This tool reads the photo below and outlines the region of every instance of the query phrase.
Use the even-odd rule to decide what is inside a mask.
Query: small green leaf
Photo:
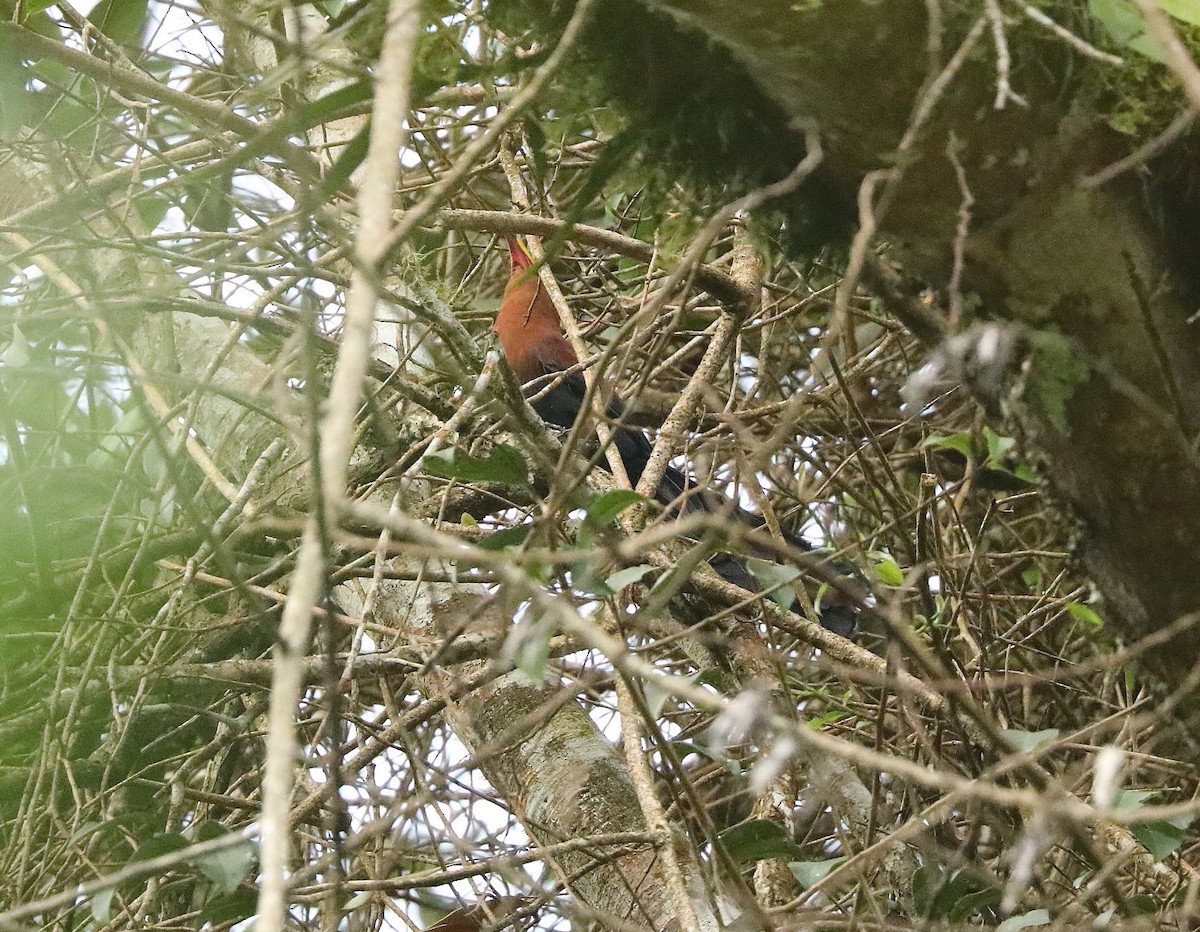
[[[1000,905],[1002,900],[1002,890],[992,887],[987,887],[973,892],[960,895],[957,902],[950,908],[947,918],[952,922],[965,922],[978,914],[983,914],[985,918],[989,918]]]
[[[672,693],[660,687],[655,679],[645,681],[644,688],[644,693],[647,709],[652,719],[659,720],[666,702]]]
[[[534,683],[542,683],[545,677],[545,669],[549,654],[549,643],[555,632],[555,627],[547,617],[528,611],[512,629],[505,647],[505,653],[512,658],[515,667]]]
[[[1157,795],[1157,791],[1149,790],[1128,790],[1119,790],[1113,801],[1113,807],[1119,809],[1129,809],[1136,810],[1152,799]]]
[[[6,369],[17,369],[25,366],[30,362],[31,356],[29,345],[19,326],[13,325],[13,339],[4,351],[1,358]]]
[[[257,907],[257,891],[242,888],[230,894],[218,896],[206,903],[196,918],[194,928],[200,929],[209,924],[214,926],[235,923],[255,915]]]
[[[886,585],[895,586],[901,586],[904,581],[904,574],[901,568],[890,555],[883,555],[883,559],[874,565],[874,571],[877,578]]]
[[[255,845],[248,837],[243,844],[237,846],[194,858],[191,861],[214,885],[223,894],[233,893],[249,875],[254,863],[256,854]],[[228,835],[230,831],[220,824],[209,821],[198,825],[195,833],[196,840],[203,841]]]
[[[649,564],[641,564],[622,569],[609,576],[604,582],[614,591],[618,592],[627,586],[641,581],[646,575],[657,570],[656,566]]]
[[[155,231],[166,215],[171,205],[171,201],[166,196],[152,196],[148,195],[138,197],[134,200],[133,205],[144,228],[149,232]]]
[[[490,551],[498,551],[522,545],[532,529],[532,525],[525,524],[511,528],[507,528],[493,533],[479,541],[477,545],[482,549]]]
[[[355,104],[370,101],[373,93],[370,80],[357,80],[352,84],[344,85],[300,106],[296,111],[296,117],[302,126],[317,126],[333,119]]]
[[[146,18],[148,0],[101,0],[90,12],[89,19],[100,31],[117,43],[132,43],[137,37]]]
[[[819,861],[797,861],[789,862],[788,866],[796,879],[805,890],[822,879],[838,866],[845,862],[845,856]]]
[[[1104,620],[1092,609],[1088,606],[1073,600],[1067,603],[1065,607],[1067,612],[1073,617],[1083,622],[1096,627],[1104,627]]]
[[[30,96],[28,88],[29,75],[19,50],[18,39],[6,30],[0,30],[0,140],[12,138],[28,119]]]
[[[616,594],[608,584],[606,580],[600,578],[595,560],[585,559],[572,564],[570,572],[570,579],[572,587],[580,591],[599,598],[607,598]]]
[[[27,17],[35,13],[40,12],[57,2],[57,0],[24,0],[20,5],[22,17]],[[13,4],[4,4],[4,8],[10,8]]]
[[[540,179],[546,178],[548,173],[548,164],[546,156],[547,137],[539,122],[533,119],[525,120],[524,126],[528,141],[528,145],[526,149],[532,157],[536,177]]]
[[[1089,0],[1088,9],[1092,16],[1101,22],[1112,39],[1117,45],[1127,47],[1155,61],[1164,62],[1165,58],[1161,49],[1156,42],[1146,35],[1144,20],[1134,4],[1129,0]]]
[[[1003,460],[1017,446],[1014,438],[999,435],[989,427],[985,425],[983,429],[984,436],[988,451],[987,461],[989,465],[998,467],[1003,465]]]
[[[1051,920],[1049,910],[1045,909],[1035,909],[1023,914],[1011,916],[1003,921],[996,927],[995,932],[1016,932],[1023,929],[1049,924]]]
[[[757,819],[742,823],[725,830],[718,835],[718,839],[732,859],[740,865],[766,859],[781,858],[798,859],[802,854],[802,850],[779,824],[768,820]]]
[[[114,888],[110,887],[96,893],[93,897],[91,903],[91,914],[98,924],[107,924],[111,917],[111,903],[115,892]]]
[[[769,597],[782,608],[789,609],[794,602],[795,596],[789,585],[802,574],[796,567],[783,565],[769,561],[757,559],[747,559],[745,563],[762,591],[769,592]]]
[[[613,489],[597,495],[591,499],[585,507],[588,522],[595,526],[603,526],[608,524],[616,518],[625,509],[638,502],[646,500],[631,489]]]
[[[955,450],[967,458],[971,458],[973,445],[970,434],[963,432],[948,434],[933,434],[926,438],[920,446],[924,447],[943,448]]]
[[[1200,0],[1158,0],[1158,5],[1166,12],[1173,17],[1194,26],[1200,26]]]
[[[1130,832],[1157,860],[1164,860],[1179,847],[1186,833],[1187,825],[1179,826],[1170,821],[1156,821],[1131,825]]]
[[[504,444],[499,444],[491,450],[487,457],[475,457],[457,450],[426,456],[423,461],[425,468],[430,474],[443,478],[452,478],[467,482],[492,482],[515,485],[524,484],[526,479],[526,465],[519,452],[514,447]]]
[[[1131,833],[1155,858],[1162,860],[1175,851],[1183,840],[1186,830],[1194,819],[1189,815],[1183,815],[1172,819],[1132,825],[1130,829]],[[1156,790],[1123,790],[1118,792],[1113,802],[1114,808],[1132,810],[1139,809],[1158,795]]]
[[[1015,751],[1028,752],[1041,745],[1057,739],[1060,733],[1059,729],[1052,728],[1034,732],[1015,729],[1003,729],[1002,733],[1005,739]]]
[[[321,190],[327,194],[334,194],[342,189],[365,159],[369,147],[370,124],[369,119],[366,124],[349,142],[340,147],[333,162],[321,180]]]
[[[137,850],[130,859],[131,863],[146,861],[187,848],[190,843],[184,836],[173,833],[165,833],[154,836],[139,846]]]

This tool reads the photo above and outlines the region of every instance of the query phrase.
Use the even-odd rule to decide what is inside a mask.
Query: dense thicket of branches
[[[628,929],[971,926],[1195,921],[1191,614],[1197,604],[1192,300],[1178,218],[1185,215],[1188,58],[1156,51],[1133,4],[913,3],[728,4],[588,2],[102,3],[92,11],[0,3],[0,251],[0,929],[141,928],[422,928],[464,903],[443,930],[513,927]],[[661,452],[766,520],[755,533],[719,514],[679,519],[618,487],[588,426],[554,433],[531,413],[488,332],[509,270],[502,235],[520,233],[540,256],[600,394],[616,384]],[[768,597],[728,586],[704,562],[719,550],[743,555]],[[860,633],[846,641],[815,623],[820,603],[856,601]],[[1194,10],[1175,0],[1169,22],[1146,0],[1147,22],[1187,33]],[[1109,184],[1096,172],[1133,152],[1135,164]],[[788,548],[779,529],[804,534],[816,553]]]

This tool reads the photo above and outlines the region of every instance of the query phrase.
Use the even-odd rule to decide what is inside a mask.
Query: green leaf
[[[594,496],[585,507],[588,521],[595,526],[603,526],[608,524],[612,521],[624,510],[634,504],[646,500],[631,489],[613,489]]]
[[[1158,5],[1166,12],[1173,17],[1194,26],[1200,26],[1200,0],[1158,0]]]
[[[1163,860],[1175,851],[1180,845],[1186,833],[1187,824],[1180,826],[1175,824],[1171,821],[1159,821],[1130,825],[1130,833],[1158,860]],[[1191,822],[1190,818],[1185,822]]]
[[[1157,791],[1151,790],[1121,790],[1116,795],[1113,802],[1113,808],[1137,810],[1157,795]]]
[[[724,672],[714,666],[702,671],[696,676],[696,685],[708,686],[720,691],[724,691],[728,686],[728,678]]]
[[[0,140],[12,138],[26,122],[28,116],[30,97],[27,85],[29,76],[24,62],[19,52],[18,39],[7,30],[0,30]]]
[[[173,833],[165,833],[156,835],[140,845],[130,860],[131,863],[146,861],[187,848],[190,843],[184,836]]]
[[[607,226],[614,227],[618,224],[617,214],[626,195],[624,191],[618,191],[608,197],[604,202],[604,221]]]
[[[934,434],[926,438],[922,443],[921,447],[943,448],[955,450],[967,458],[971,458],[973,445],[970,433],[959,432],[950,435],[942,434]]]
[[[983,432],[988,451],[987,461],[989,465],[1001,467],[1005,458],[1016,446],[1015,438],[999,435],[989,427],[984,425]]]
[[[542,683],[545,677],[545,669],[549,654],[549,643],[555,632],[555,628],[548,617],[528,611],[513,629],[505,649],[513,659],[514,664],[532,683]]]
[[[874,565],[874,571],[877,578],[886,585],[895,586],[901,586],[904,581],[904,574],[901,568],[891,556],[884,554],[882,559]]]
[[[987,887],[979,890],[961,895],[949,911],[947,917],[952,922],[965,922],[977,915],[981,915],[985,918],[989,918],[1001,904],[1002,898],[1002,891],[994,887]]]
[[[1159,905],[1153,896],[1146,894],[1135,894],[1122,900],[1122,904],[1125,915],[1130,917],[1155,915],[1159,909]]]
[[[659,719],[666,702],[671,696],[671,692],[659,686],[655,679],[649,679],[645,683],[643,688],[647,709],[651,717],[655,720]]]
[[[788,866],[801,887],[806,889],[825,877],[833,870],[845,862],[846,857],[839,857],[820,861],[797,861],[789,862]]]
[[[548,176],[548,163],[546,157],[547,138],[539,122],[534,119],[527,119],[524,124],[525,131],[528,141],[528,145],[526,149],[532,156],[535,178],[544,179]]]
[[[351,176],[365,159],[369,144],[370,120],[348,143],[340,148],[334,161],[321,180],[321,189],[324,194],[331,195],[340,191],[348,182]]]
[[[371,81],[361,80],[338,88],[315,99],[297,106],[295,118],[300,126],[307,128],[327,122],[342,114],[349,109],[372,98],[373,92]]]
[[[1100,21],[1114,42],[1119,46],[1127,47],[1155,61],[1164,62],[1165,58],[1160,47],[1146,35],[1144,20],[1134,4],[1129,0],[1089,0],[1088,9],[1092,16]]]
[[[801,572],[796,567],[782,565],[769,561],[757,559],[748,559],[745,563],[762,591],[769,592],[769,597],[781,607],[787,609],[794,603],[794,594],[789,584],[800,576]]]
[[[519,526],[498,531],[480,540],[477,545],[482,549],[490,551],[498,551],[519,546],[524,543],[532,528],[532,524],[524,524]]]
[[[111,917],[111,903],[115,892],[114,888],[110,887],[96,893],[93,897],[91,903],[91,914],[98,924],[107,924]]]
[[[635,566],[628,567],[613,573],[604,581],[613,591],[618,592],[627,586],[640,581],[648,574],[655,571],[657,567],[650,564],[643,564]]]
[[[194,858],[190,862],[200,870],[222,894],[228,894],[236,890],[249,875],[255,860],[256,852],[254,843],[248,837],[241,845]],[[195,837],[199,842],[229,835],[229,830],[218,823],[207,821],[197,826]]]
[[[480,458],[456,450],[436,453],[425,457],[423,461],[424,467],[430,474],[443,478],[452,478],[467,482],[492,482],[514,485],[524,484],[526,479],[526,465],[519,452],[511,445],[497,444],[486,457]]]
[[[147,0],[102,0],[91,11],[88,18],[99,30],[115,42],[125,44],[131,43],[138,37],[147,13]]]
[[[27,366],[31,359],[29,344],[19,326],[13,325],[13,338],[0,357],[5,369],[15,369]]]
[[[1131,834],[1157,859],[1163,860],[1177,849],[1185,836],[1185,831],[1194,819],[1189,815],[1182,815],[1172,819],[1136,824],[1130,827]],[[1157,790],[1123,790],[1118,792],[1113,802],[1114,808],[1132,810],[1138,809],[1157,796]]]
[[[927,864],[917,869],[912,878],[913,901],[920,913],[927,919],[944,920],[953,916],[964,919],[999,902],[1001,892],[983,878],[967,870],[947,868],[937,864]]]
[[[1066,604],[1066,611],[1073,617],[1092,626],[1099,627],[1104,627],[1104,620],[1092,609],[1088,606],[1073,600]]]
[[[584,559],[571,564],[570,577],[571,585],[580,591],[599,598],[607,598],[616,594],[608,584],[606,580],[600,578],[598,574],[599,568],[593,559]]]
[[[995,932],[1016,932],[1023,929],[1049,924],[1051,920],[1049,910],[1045,909],[1035,909],[1023,914],[1011,916],[1003,921],[996,927]]]
[[[214,926],[235,923],[255,915],[257,907],[257,891],[244,888],[227,895],[218,896],[208,902],[200,912],[196,919],[194,928],[200,929],[209,924]]]
[[[137,197],[133,202],[133,206],[144,228],[149,232],[154,232],[165,217],[171,205],[171,200],[164,196],[150,195]]]
[[[1060,733],[1059,729],[1052,728],[1034,732],[1015,729],[1003,729],[1002,733],[1005,739],[1014,750],[1022,752],[1030,751],[1041,745],[1057,739]]]
[[[783,827],[772,821],[759,819],[742,823],[725,830],[718,835],[718,839],[732,859],[739,864],[753,863],[760,860],[778,858],[798,859],[802,854],[802,850],[790,837]]]
[[[20,5],[22,21],[33,14],[43,11],[59,0],[22,0]],[[4,4],[6,10],[11,4]]]

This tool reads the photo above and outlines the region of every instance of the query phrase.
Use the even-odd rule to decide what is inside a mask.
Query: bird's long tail
[[[726,496],[700,489],[685,473],[668,465],[656,489],[655,498],[663,507],[676,509],[685,514],[707,513],[725,515],[747,527],[757,530],[766,524],[763,518],[738,506]],[[613,434],[613,442],[618,451],[631,484],[636,486],[648,464],[652,450],[651,442],[641,431],[630,427],[618,426]],[[725,580],[749,591],[760,592],[759,582],[742,560],[722,552],[710,559],[710,565]],[[856,627],[856,612],[852,605],[838,603],[822,605],[820,621],[826,628],[844,636],[852,635]],[[799,550],[809,552],[814,549],[812,543],[793,533],[782,531],[785,542]],[[624,403],[615,397],[608,406],[608,416],[618,421],[624,414]]]

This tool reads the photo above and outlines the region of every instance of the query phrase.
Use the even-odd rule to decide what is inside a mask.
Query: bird
[[[563,334],[560,318],[539,276],[534,272],[532,256],[516,236],[506,235],[510,258],[510,275],[492,328],[512,372],[527,388],[532,407],[546,423],[565,430],[573,426],[584,407],[587,389],[576,352]],[[762,528],[766,521],[760,516],[747,511],[723,495],[699,488],[684,471],[668,465],[655,489],[654,500],[675,514],[711,513],[730,516],[753,531]],[[611,436],[631,485],[636,486],[648,465],[653,446],[641,429],[624,424],[626,406],[617,392],[608,395],[605,414],[614,425]],[[754,593],[760,590],[757,580],[741,560],[721,552],[710,559],[710,565],[725,580]],[[819,620],[826,628],[846,637],[854,632],[857,617],[851,605],[839,603],[823,605]],[[803,537],[784,531],[784,540],[801,551],[812,551],[815,547]],[[553,376],[554,380],[547,386],[545,380]]]

